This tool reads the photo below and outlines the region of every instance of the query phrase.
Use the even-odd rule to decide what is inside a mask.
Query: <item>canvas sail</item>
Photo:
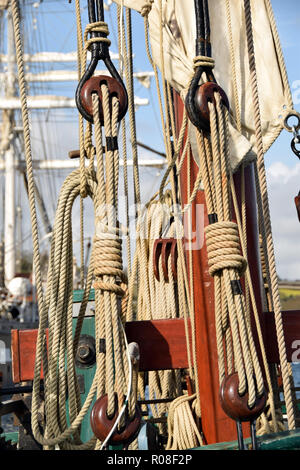
[[[209,10],[211,34],[212,54],[215,61],[214,74],[218,83],[228,95],[234,125],[230,127],[231,149],[231,161],[233,169],[237,168],[243,159],[255,157],[255,136],[252,97],[245,26],[243,1],[229,2],[234,63],[241,123],[241,134],[237,131],[235,123],[234,88],[232,60],[230,49],[228,13],[225,0],[209,0]],[[287,83],[285,67],[280,58],[280,49],[270,1],[265,0],[258,2],[252,2],[252,21],[256,60],[264,148],[266,152],[283,129],[283,116],[292,106],[290,89]],[[187,92],[189,82],[193,73],[193,61],[195,54],[196,25],[194,7],[194,0],[162,0],[163,16],[163,44],[165,75],[170,84],[184,99]],[[159,0],[150,1],[140,0],[115,0],[115,2],[142,13],[148,8],[149,30],[153,59],[158,68],[161,68],[160,19]],[[197,160],[196,145],[193,145],[193,130],[191,125],[191,138],[194,155]]]

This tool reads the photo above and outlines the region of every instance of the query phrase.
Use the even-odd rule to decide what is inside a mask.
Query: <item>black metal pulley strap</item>
[[[190,121],[198,128],[206,132],[210,132],[209,113],[208,102],[215,102],[214,93],[218,92],[222,99],[222,103],[229,109],[228,98],[223,90],[217,83],[212,70],[214,63],[211,56],[210,27],[208,4],[207,0],[194,0],[195,7],[196,27],[196,41],[195,50],[196,56],[194,60],[195,66],[195,72],[190,84],[185,101],[185,105]],[[205,71],[208,81],[199,86],[199,81]]]
[[[93,122],[92,99],[92,94],[97,92],[101,103],[102,99],[101,85],[106,82],[110,96],[117,96],[119,100],[119,121],[123,118],[127,111],[128,105],[128,98],[126,89],[122,80],[119,74],[111,60],[109,52],[109,47],[110,41],[107,40],[108,31],[107,26],[104,22],[104,15],[103,0],[88,0],[88,12],[90,25],[90,43],[89,48],[91,52],[91,60],[77,87],[75,98],[78,110],[87,121]],[[107,69],[111,76],[105,75],[101,75],[93,76],[99,61],[103,61]],[[100,108],[100,120],[103,125],[103,113]]]
[[[293,138],[291,142],[291,148],[294,154],[300,159],[300,150],[296,146],[300,144],[300,133],[299,135],[300,127],[300,115],[296,112],[291,112],[285,117],[284,122],[284,126],[286,130],[293,133]],[[296,118],[297,122],[297,123],[291,126],[288,123],[288,122],[290,118]]]

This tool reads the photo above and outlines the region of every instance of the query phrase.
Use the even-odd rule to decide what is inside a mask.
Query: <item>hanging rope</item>
[[[269,269],[270,292],[273,304],[281,368],[282,372],[284,393],[287,409],[288,425],[290,430],[295,428],[295,413],[291,390],[292,388],[292,377],[289,370],[287,360],[282,318],[280,297],[279,292],[274,251],[267,187],[264,160],[264,152],[262,136],[261,121],[258,88],[255,59],[255,55],[252,26],[251,7],[249,0],[244,0],[245,16],[249,63],[253,101],[254,116],[257,152],[257,165],[258,203],[260,223],[263,230],[264,253]]]
[[[214,276],[215,284],[215,302],[217,341],[219,364],[219,381],[222,382],[228,371],[232,369],[231,356],[233,351],[234,369],[238,371],[239,383],[239,393],[243,394],[248,390],[249,396],[248,403],[250,408],[263,391],[263,379],[256,352],[242,291],[239,286],[239,280],[247,268],[247,263],[240,250],[239,230],[236,224],[231,221],[231,214],[229,184],[230,167],[228,157],[228,112],[226,108],[222,107],[220,94],[215,93],[216,106],[209,102],[211,134],[211,152],[212,160],[208,159],[205,143],[207,138],[197,131],[197,141],[204,187],[207,201],[208,213],[217,215],[212,223],[205,228],[210,273]],[[226,338],[226,343],[229,354],[226,359],[223,347],[223,338]],[[228,344],[229,339],[228,328],[232,331],[232,346]],[[213,182],[210,177],[213,173]],[[239,287],[235,291],[233,287]],[[256,383],[253,379],[256,375]],[[210,190],[213,185],[214,191]]]
[[[92,438],[88,443],[81,443],[79,436],[80,424],[88,411],[97,389],[102,392],[102,369],[98,366],[101,362],[97,356],[97,367],[94,379],[84,404],[81,406],[79,389],[75,372],[75,356],[94,271],[99,283],[96,289],[96,302],[100,312],[104,309],[106,317],[105,336],[107,347],[107,355],[111,352],[110,358],[106,360],[106,386],[108,390],[110,411],[113,411],[112,400],[113,389],[117,388],[120,402],[119,411],[123,402],[124,394],[128,403],[130,390],[125,387],[131,383],[129,375],[129,365],[125,339],[121,332],[117,297],[126,293],[126,279],[122,270],[119,236],[111,207],[116,207],[118,188],[118,152],[106,149],[106,181],[103,187],[103,165],[101,168],[102,143],[98,137],[98,158],[97,178],[93,169],[80,168],[67,177],[60,193],[54,226],[49,263],[46,293],[43,297],[41,282],[37,225],[34,201],[34,189],[30,141],[21,40],[20,36],[18,2],[14,1],[12,5],[15,32],[25,143],[34,245],[34,259],[39,307],[40,321],[38,333],[32,406],[32,427],[35,438],[43,445],[49,448],[58,445],[64,449],[83,449],[94,448],[96,439]],[[103,230],[97,233],[91,257],[95,264],[91,263],[74,337],[72,333],[72,306],[73,302],[72,267],[73,262],[71,213],[74,201],[81,192],[83,187],[94,203],[96,219],[100,223]],[[104,100],[106,136],[117,136],[117,114],[118,102],[114,103],[112,116],[110,116],[107,90],[103,90]],[[44,375],[46,427],[41,430],[38,418],[39,392],[42,363]],[[95,320],[96,326],[96,344],[99,339],[102,321],[97,312]],[[108,197],[105,203],[110,206],[106,213],[101,212],[103,188]],[[114,353],[117,376],[112,378],[113,357],[112,348],[112,337],[116,349]],[[48,327],[48,356],[45,352],[46,327]],[[108,260],[103,249],[110,251],[110,259]],[[121,287],[116,282],[116,277],[121,278]],[[68,407],[65,399],[68,389]],[[124,411],[119,414],[120,423]],[[97,127],[99,137],[99,121]],[[123,305],[124,313],[127,305]]]

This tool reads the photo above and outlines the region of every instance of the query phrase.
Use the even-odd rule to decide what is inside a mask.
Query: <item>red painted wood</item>
[[[11,330],[11,345],[12,367],[12,379],[14,383],[18,383],[21,381],[20,366],[20,360],[19,339],[19,330]]]
[[[169,319],[167,320],[139,321],[126,323],[125,328],[128,342],[138,342],[140,349],[140,370],[143,371],[183,368],[188,368],[185,328],[184,319]],[[12,330],[12,342],[11,342],[13,374],[13,381],[17,383],[22,381],[33,380],[37,334],[37,330]],[[300,310],[296,311],[282,311],[286,346],[287,344],[287,358],[290,363],[293,355],[300,349],[299,344],[295,342],[300,340]],[[266,320],[266,349],[268,362],[273,363],[279,363],[279,357],[276,334],[274,315],[272,312],[264,313]]]
[[[11,346],[12,358],[12,378],[14,383],[33,380],[34,375],[34,371],[36,350],[36,345],[38,330],[34,329],[34,330],[11,330],[12,338]],[[43,377],[43,373],[41,370],[41,378]]]
[[[299,194],[295,197],[295,201],[296,209],[299,221],[300,221],[300,191]]]
[[[257,203],[256,194],[254,190],[255,186],[255,176],[253,163],[244,168],[245,170],[245,186],[246,212],[247,236],[247,249],[248,261],[253,287],[256,304],[264,343],[265,345],[265,336],[266,332],[265,317],[263,313],[263,305],[262,301],[263,297],[263,282],[260,262],[259,233],[257,214]],[[253,312],[252,310],[251,315],[252,332],[256,346],[257,353],[261,364],[262,371],[264,371],[263,361]],[[234,176],[234,180],[240,212],[241,214],[241,181],[242,179],[241,172],[237,172]],[[242,278],[242,284],[244,287],[244,281]],[[233,219],[236,220],[234,214]]]
[[[167,320],[141,321],[126,323],[125,328],[128,342],[137,342],[140,349],[140,360],[139,367],[141,371],[175,369],[179,368],[183,369],[188,367],[187,351],[184,319],[169,319]],[[191,331],[189,337],[191,341]]]
[[[172,369],[181,369],[188,368],[185,328],[184,319],[171,319],[167,320],[143,321],[126,323],[125,328],[128,342],[138,342],[141,356],[139,367],[141,371]],[[13,382],[17,383],[22,381],[33,380],[36,348],[37,330],[12,330],[12,354]],[[191,339],[191,331],[189,336]]]
[[[288,311],[283,311],[282,314],[285,342],[288,362],[295,362],[300,360],[300,310],[292,310]],[[266,332],[265,343],[268,363],[275,363],[280,364],[278,346],[276,338],[276,333],[275,320],[273,312],[264,313],[266,324]]]

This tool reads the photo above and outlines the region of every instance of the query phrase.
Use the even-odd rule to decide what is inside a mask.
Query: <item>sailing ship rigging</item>
[[[24,41],[21,27],[22,5],[16,0],[11,0],[10,7],[18,75],[18,105],[21,109],[24,152],[33,244],[34,279],[39,313],[39,328],[31,332],[26,346],[20,330],[12,332],[13,382],[32,381],[31,422],[29,437],[37,448],[78,450],[127,449],[200,449],[218,443],[246,449],[244,437],[250,437],[250,448],[256,449],[290,440],[295,448],[299,447],[299,414],[292,377],[290,340],[299,328],[298,311],[281,312],[266,180],[264,157],[283,129],[293,133],[292,148],[296,154],[300,118],[294,106],[270,0],[263,0],[260,6],[249,0],[239,2],[198,0],[182,2],[155,0],[116,0],[119,65],[114,65],[105,14],[111,4],[98,0],[88,0],[85,28],[79,0],[75,0],[77,40],[77,87],[71,98],[49,97],[30,98],[29,80],[56,80],[66,73],[43,74],[24,69]],[[55,106],[72,106],[78,115],[78,140],[69,155],[78,167],[64,178],[55,206],[55,216],[49,218],[33,169],[44,165],[34,159],[28,109],[45,106],[45,100]],[[145,203],[138,151],[136,106],[141,104],[135,95],[133,59],[132,9],[142,15],[145,28],[145,48],[152,70],[147,75],[155,78],[164,147],[163,156],[151,165],[165,169]],[[37,207],[51,239],[46,282],[43,286]],[[80,291],[74,290],[73,234],[80,232]],[[88,264],[84,262],[84,243],[87,230],[86,208],[88,204],[93,214],[92,241]],[[32,360],[25,369],[22,353],[30,349]],[[133,224],[130,223],[130,197],[134,202]],[[16,106],[13,93],[9,92],[11,107]],[[120,205],[120,185],[126,196]],[[284,396],[285,416],[280,401]]]

